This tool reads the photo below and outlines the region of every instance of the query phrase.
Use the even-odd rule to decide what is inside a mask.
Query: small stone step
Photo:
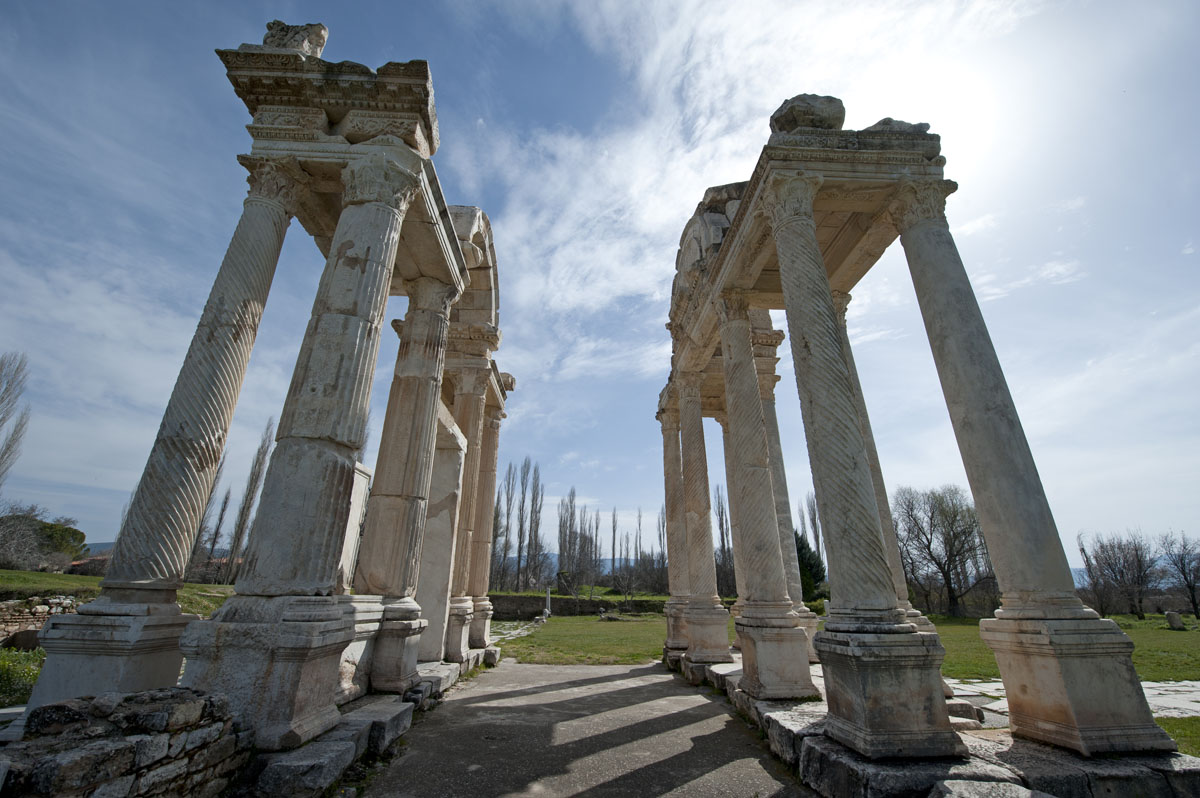
[[[326,790],[340,779],[343,773],[356,759],[356,749],[353,741],[315,741],[294,750],[263,756],[264,766],[256,782],[256,790],[264,795],[293,796],[297,798],[315,798],[324,794]]]

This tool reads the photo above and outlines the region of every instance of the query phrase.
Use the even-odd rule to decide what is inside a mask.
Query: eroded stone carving
[[[770,128],[773,133],[791,133],[803,128],[813,128],[831,130],[841,130],[845,119],[845,109],[841,100],[835,97],[810,94],[801,94],[784,101],[772,115],[770,121]]]
[[[328,38],[328,28],[319,22],[302,25],[289,25],[279,20],[273,20],[267,24],[267,31],[263,39],[263,47],[297,50],[306,55],[320,58]]]

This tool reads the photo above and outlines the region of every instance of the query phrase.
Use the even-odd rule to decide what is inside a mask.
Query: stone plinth
[[[444,658],[450,662],[461,663],[467,660],[470,652],[469,639],[470,628],[474,615],[474,604],[470,597],[451,597],[448,614]]]
[[[341,719],[334,700],[343,649],[354,639],[353,613],[335,597],[269,597],[233,596],[222,606],[220,620],[191,622],[179,642],[187,661],[182,685],[227,695],[239,724],[254,731],[255,746],[266,751],[293,748],[333,727]]]
[[[765,700],[816,697],[820,695],[812,680],[806,655],[809,644],[806,630],[798,626],[756,626],[739,619],[735,625],[739,641],[744,675],[739,686],[752,697]]]
[[[370,678],[372,690],[378,692],[403,693],[419,681],[417,670],[420,640],[428,622],[418,616],[420,609],[412,598],[383,597],[384,612],[375,645]]]
[[[371,675],[376,643],[384,613],[383,598],[379,596],[342,594],[338,596],[339,602],[348,609],[353,621],[354,635],[351,641],[342,652],[339,670],[339,683],[336,690],[335,701],[339,706],[366,694],[371,688]]]

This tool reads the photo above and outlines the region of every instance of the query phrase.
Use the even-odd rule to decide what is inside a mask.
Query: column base
[[[664,651],[685,651],[688,647],[688,629],[685,614],[688,600],[672,598],[667,601],[664,608],[667,624],[667,636],[664,646]]]
[[[253,730],[255,747],[266,750],[293,749],[335,726],[341,718],[334,701],[342,652],[356,634],[351,609],[333,596],[288,596],[268,597],[235,595],[208,621],[192,622],[179,641],[187,662],[182,684],[193,689],[228,694],[239,725]]]
[[[422,633],[428,625],[428,621],[419,617],[421,609],[412,597],[397,598],[388,597],[383,599],[383,615],[376,641],[370,676],[371,689],[376,692],[403,693],[415,686],[421,680],[417,669]]]
[[[753,698],[762,700],[812,698],[821,696],[811,678],[807,655],[809,645],[806,630],[795,624],[795,617],[779,619],[788,626],[770,625],[758,625],[757,619],[743,618],[735,623],[742,656],[742,675],[738,687]]]
[[[339,603],[346,607],[353,619],[354,637],[342,652],[339,670],[339,682],[335,695],[335,703],[339,706],[366,694],[371,687],[371,673],[377,637],[383,617],[383,596],[342,594],[337,596]]]
[[[474,615],[470,626],[469,639],[469,647],[475,649],[485,649],[491,645],[490,626],[493,615],[493,606],[489,599],[485,596],[473,600],[473,609]]]
[[[817,632],[815,646],[821,657],[828,707],[825,734],[868,758],[966,756],[967,749],[951,726],[943,694],[939,669],[945,653],[936,634],[909,632],[894,633],[838,632]]]
[[[179,640],[187,625],[198,619],[197,615],[181,613],[177,604],[149,605],[126,605],[114,602],[94,601],[80,608],[81,614],[51,616],[40,632],[39,641],[47,656],[23,716],[4,731],[18,739],[29,711],[43,705],[81,696],[94,696],[106,692],[133,692],[174,686],[178,683],[183,661]]]
[[[1022,737],[1074,750],[1085,756],[1114,753],[1178,750],[1176,744],[1154,721],[1132,662],[1133,642],[1109,619],[1013,620],[985,619],[980,624],[982,641],[993,651],[1000,669],[1007,696],[1013,737]]]
[[[446,635],[445,660],[449,662],[461,663],[467,660],[470,652],[469,637],[470,629],[474,614],[472,598],[451,598]]]
[[[685,613],[688,631],[688,647],[684,656],[684,661],[694,663],[733,662],[729,649],[728,630],[729,612],[720,604],[699,606],[689,605]]]
[[[814,639],[818,630],[819,616],[802,603],[795,603],[792,608],[799,620],[798,625],[805,630],[807,637],[807,654],[809,663],[819,663],[819,658],[814,645]]]

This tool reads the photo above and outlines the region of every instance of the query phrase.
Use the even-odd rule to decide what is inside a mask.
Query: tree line
[[[1189,609],[1195,617],[1200,618],[1200,540],[1181,533],[1169,532],[1154,538],[1146,536],[1139,530],[1093,536],[1087,541],[1081,533],[1076,541],[1084,562],[1085,580],[1080,592],[1085,601],[1103,617],[1115,612],[1127,612],[1143,620],[1148,609],[1158,612]]]

